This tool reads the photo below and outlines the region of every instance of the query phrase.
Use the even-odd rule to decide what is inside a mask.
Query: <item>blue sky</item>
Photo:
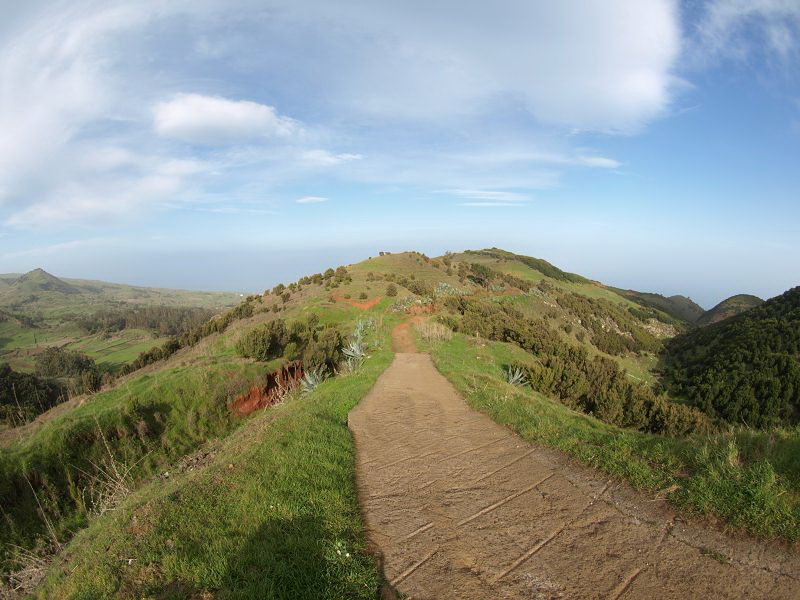
[[[436,2],[407,1],[231,0],[92,2],[73,0],[0,7],[0,272],[19,272],[40,266],[58,275],[183,288],[253,291],[387,250],[419,249],[429,254],[493,245],[544,258],[561,267],[611,284],[667,294],[685,293],[707,307],[736,292],[770,297],[800,283],[800,3],[787,0],[718,0],[680,3],[664,0],[531,2],[527,0]]]

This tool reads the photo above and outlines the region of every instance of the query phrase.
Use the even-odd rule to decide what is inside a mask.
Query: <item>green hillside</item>
[[[722,418],[729,422],[758,427],[781,425],[796,426],[800,421],[800,286],[740,314],[681,335],[667,343],[661,366],[665,386],[676,396],[712,415]]]
[[[231,309],[169,337],[127,364],[123,375],[97,391],[62,403],[23,427],[0,431],[0,571],[7,582],[18,582],[26,565],[40,565],[24,588],[38,597],[81,598],[108,597],[379,598],[380,575],[366,550],[355,485],[354,449],[346,417],[392,360],[391,331],[415,323],[414,338],[473,407],[539,445],[551,446],[648,494],[666,496],[683,515],[707,515],[743,532],[790,542],[800,541],[800,471],[797,430],[741,430],[659,391],[654,374],[658,354],[687,326],[659,309],[637,303],[607,287],[530,258],[493,249],[432,258],[416,252],[380,255],[353,265],[329,269],[244,299]],[[309,373],[300,386],[287,388],[249,416],[242,416],[243,399],[260,396],[271,372],[299,360]],[[682,335],[677,339],[712,331],[741,317]],[[90,353],[94,336],[70,346]]]
[[[189,291],[139,287],[96,281],[57,278],[40,268],[23,275],[2,275],[0,287],[0,361],[8,363],[15,370],[29,372],[35,368],[36,356],[45,348],[53,346],[79,349],[111,368],[116,368],[132,360],[139,353],[163,342],[169,333],[151,318],[149,323],[106,327],[103,331],[87,327],[87,322],[98,321],[109,323],[114,320],[131,322],[131,312],[146,309],[163,311],[192,309],[205,320],[211,314],[232,306],[241,300],[240,294]]]
[[[64,294],[75,294],[80,293],[78,289],[41,269],[38,268],[21,276],[12,282],[9,290],[4,294],[5,298],[14,297],[23,297],[26,295],[53,292]]]
[[[698,326],[702,326],[712,324],[739,314],[750,309],[763,304],[764,300],[752,295],[740,294],[731,297],[723,301],[702,315],[695,321]]]
[[[492,248],[476,251],[466,251],[466,253],[506,260],[517,261],[549,278],[561,281],[577,283],[588,283],[587,279],[579,275],[572,273],[565,272],[546,261],[542,259],[516,254],[496,248]]]
[[[681,295],[675,295],[667,297],[659,294],[630,290],[626,290],[612,287],[611,289],[623,296],[646,307],[651,307],[659,310],[675,318],[689,323],[693,323],[704,314],[705,310],[689,298]]]

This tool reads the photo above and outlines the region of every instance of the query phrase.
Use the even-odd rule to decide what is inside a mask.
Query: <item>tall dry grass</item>
[[[430,320],[427,320],[415,325],[417,330],[425,341],[429,343],[437,343],[443,341],[448,341],[452,338],[453,334],[452,330],[444,325]]]

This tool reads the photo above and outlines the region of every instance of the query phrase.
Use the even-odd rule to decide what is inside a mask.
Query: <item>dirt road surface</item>
[[[735,539],[676,517],[665,503],[640,494],[549,449],[533,446],[487,417],[470,409],[445,378],[438,373],[427,353],[399,353],[371,391],[350,414],[350,425],[356,444],[359,497],[370,543],[381,558],[384,574],[394,588],[415,600],[435,598],[481,599],[556,598],[658,599],[717,598],[800,599],[800,562],[795,554],[746,539]],[[400,328],[398,346],[407,348],[407,330]]]

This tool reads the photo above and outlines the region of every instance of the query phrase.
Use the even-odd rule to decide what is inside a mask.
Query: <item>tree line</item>
[[[659,364],[665,389],[707,413],[730,422],[760,428],[776,426],[796,426],[800,421],[800,287],[796,287],[775,298],[734,317],[678,335],[667,343]]]
[[[200,325],[213,316],[214,311],[202,308],[192,307],[149,306],[145,307],[132,307],[124,309],[98,311],[91,315],[76,319],[76,323],[83,329],[90,333],[106,332],[110,333],[130,329],[145,329],[162,336],[176,336]]]

